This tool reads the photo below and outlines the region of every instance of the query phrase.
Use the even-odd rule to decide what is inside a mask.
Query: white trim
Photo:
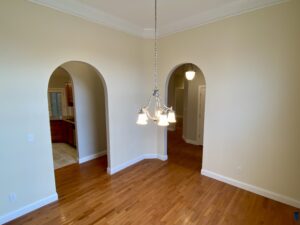
[[[217,7],[211,10],[200,13],[192,16],[177,20],[167,24],[160,26],[159,38],[167,37],[168,36],[185,31],[193,29],[209,24],[213,23],[244,14],[258,10],[287,2],[291,0],[268,0],[252,1],[238,0],[227,4],[222,5],[221,7]]]
[[[188,17],[173,21],[171,23],[163,24],[160,27],[159,38],[187,30],[195,28],[231,17],[239,15],[260,9],[287,2],[291,0],[267,0],[253,1],[237,0],[227,4],[223,4],[212,9],[204,11]],[[59,11],[68,14],[79,17],[88,21],[96,23],[113,29],[122,31],[138,37],[153,39],[154,35],[153,28],[146,28],[114,15],[92,7],[77,0],[67,2],[59,0],[27,0],[33,3],[48,7]]]
[[[153,32],[148,33],[147,30],[140,27],[130,22],[98,9],[89,6],[79,1],[67,1],[69,2],[58,0],[27,0],[33,3],[41,5],[61,12],[67,14],[79,17],[90,22],[96,23],[117,30],[125,32],[132,35],[146,38],[149,34],[152,39],[153,35]]]
[[[271,199],[285,204],[293,206],[297,208],[300,208],[300,201],[297,200],[284,195],[273,192],[253,185],[236,180],[235,179],[224,176],[208,170],[202,169],[201,172],[202,175],[212,178],[217,180],[237,187],[257,194]]]
[[[163,161],[167,161],[168,159],[168,155],[157,155],[157,158]]]
[[[107,154],[107,151],[104,151],[91,155],[85,157],[79,158],[79,161],[78,159],[79,164],[85,163],[86,162],[97,158],[103,156]]]
[[[169,158],[168,157],[167,155],[149,154],[145,154],[133,159],[128,161],[117,166],[112,168],[108,167],[107,170],[107,172],[111,175],[112,175],[122,170],[139,162],[145,159],[159,159],[163,161],[165,161]]]
[[[0,216],[0,224],[3,224],[13,220],[26,214],[42,207],[58,200],[58,196],[57,193],[56,193],[44,198],[37,201],[27,205],[21,208],[6,214],[2,216]]]
[[[186,143],[196,145],[200,145],[202,144],[198,141],[200,140],[196,140],[188,139],[183,136],[182,137],[183,139]]]

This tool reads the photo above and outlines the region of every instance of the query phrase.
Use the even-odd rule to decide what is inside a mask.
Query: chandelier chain
[[[154,79],[155,89],[158,89],[158,54],[157,37],[157,0],[155,0],[155,26],[154,33],[155,37],[153,38],[155,38],[154,49],[154,59],[155,63],[154,61],[155,66],[153,67],[155,67],[154,70],[155,68],[154,75]]]

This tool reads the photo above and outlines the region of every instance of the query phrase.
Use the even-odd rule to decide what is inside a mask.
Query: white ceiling
[[[124,31],[131,34],[148,38],[153,37],[154,11],[154,0],[28,0],[42,5],[70,14],[116,29]],[[237,15],[246,12],[276,4],[288,1],[286,0],[158,0],[158,13],[159,35],[164,36],[181,31],[196,27],[231,16]]]

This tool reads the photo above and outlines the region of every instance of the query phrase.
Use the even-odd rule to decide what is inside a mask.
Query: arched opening
[[[48,96],[49,114],[54,165],[55,170],[73,164],[79,164],[101,157],[100,166],[104,171],[109,165],[108,112],[107,107],[107,88],[104,80],[99,71],[89,64],[77,61],[69,61],[57,67],[52,74],[49,80],[48,89]]]
[[[176,114],[177,123],[169,126],[165,136],[165,147],[166,151],[165,154],[168,155],[169,160],[177,163],[181,163],[190,168],[201,170],[202,165],[204,126],[206,83],[203,73],[196,65],[187,63],[176,66],[169,74],[166,84],[166,99],[168,106],[173,106]],[[194,78],[192,80],[188,80],[186,76],[187,71],[191,70],[191,66],[195,74]]]
[[[64,69],[62,67],[58,67],[52,74],[49,81],[48,86],[48,105],[50,120],[51,135],[52,149],[54,164],[54,169],[58,169],[68,165],[73,164],[78,162],[79,156],[77,146],[76,117],[75,119],[74,100],[73,87],[74,87],[72,78],[68,72]]]

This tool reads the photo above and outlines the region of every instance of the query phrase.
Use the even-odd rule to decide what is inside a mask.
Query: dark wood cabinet
[[[74,105],[73,100],[73,91],[72,84],[70,83],[66,83],[65,87],[66,91],[66,96],[67,104],[68,106],[72,106]]]
[[[64,121],[64,129],[65,139],[65,143],[67,143],[73,146],[77,145],[76,144],[74,139],[75,131],[75,125],[71,123]]]
[[[75,124],[71,122],[63,120],[51,120],[50,122],[51,130],[51,134],[52,142],[55,143],[66,143],[76,147],[75,134]]]
[[[51,129],[51,138],[53,143],[62,142],[63,142],[64,138],[63,131],[63,121],[61,120],[52,120],[50,121]]]

